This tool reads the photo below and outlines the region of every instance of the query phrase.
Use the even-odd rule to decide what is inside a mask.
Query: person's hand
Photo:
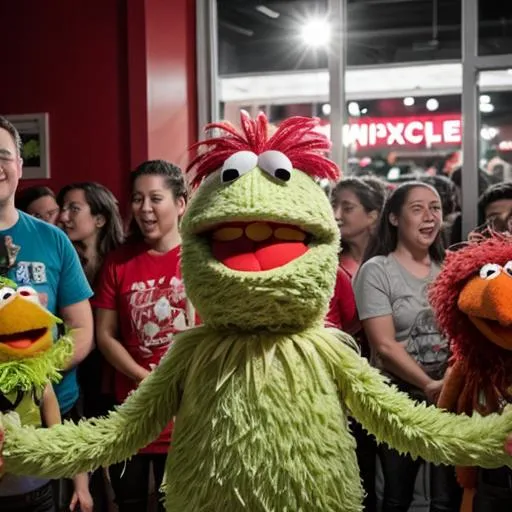
[[[93,508],[94,506],[92,497],[88,489],[84,490],[76,491],[73,494],[70,504],[69,510],[72,511],[78,510],[81,512],[93,512]]]
[[[443,380],[431,380],[424,388],[423,390],[429,402],[436,405],[443,386]]]
[[[138,386],[150,373],[150,371],[146,369],[141,366],[136,376],[135,381],[137,384]]]
[[[89,479],[87,473],[82,473],[74,477],[74,491],[69,508],[70,511],[80,510],[80,512],[93,512],[94,506],[93,499],[89,490]]]

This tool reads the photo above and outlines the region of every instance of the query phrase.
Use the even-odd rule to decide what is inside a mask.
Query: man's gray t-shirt
[[[430,274],[424,279],[417,278],[400,265],[394,256],[391,254],[387,256],[376,256],[365,263],[360,269],[354,280],[354,291],[360,320],[381,316],[392,315],[397,341],[403,344],[410,356],[415,359],[428,375],[435,379],[441,379],[445,373],[450,353],[447,340],[442,337],[437,327],[433,313],[428,301],[428,287],[440,272],[440,266],[432,262]],[[372,353],[372,363],[382,371],[382,362]],[[400,380],[395,376],[387,374],[395,381]]]

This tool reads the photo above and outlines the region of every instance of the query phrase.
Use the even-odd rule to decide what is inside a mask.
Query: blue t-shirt
[[[6,230],[0,230],[0,239],[5,236],[11,236],[14,244],[20,247],[16,260],[16,265],[9,271],[9,277],[19,285],[29,285],[37,291],[43,304],[48,310],[57,315],[62,308],[89,299],[93,294],[85,276],[76,251],[64,232],[54,226],[37,219],[19,211],[19,218],[14,226]],[[78,400],[79,392],[75,367],[64,374],[62,380],[54,386],[62,415],[67,413]]]

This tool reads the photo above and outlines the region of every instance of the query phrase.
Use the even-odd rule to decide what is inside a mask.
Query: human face
[[[22,160],[19,155],[14,141],[11,135],[4,129],[0,127],[0,206],[13,199],[20,178],[22,174]]]
[[[83,189],[72,189],[65,193],[63,200],[62,209],[59,218],[59,223],[72,242],[86,242],[94,239],[105,222],[103,216],[99,215],[93,215],[84,193]]]
[[[43,220],[48,223],[56,225],[59,214],[59,207],[55,200],[52,196],[43,196],[33,201],[28,205],[27,209],[27,213],[39,219]]]
[[[439,196],[436,192],[426,187],[419,186],[411,189],[408,193],[404,204],[398,216],[390,215],[390,222],[398,228],[398,240],[408,245],[409,247],[422,250],[428,250],[431,246],[436,238],[440,230],[442,222],[442,208]]]
[[[133,216],[145,240],[150,243],[155,243],[161,240],[167,235],[178,231],[179,219],[184,212],[185,208],[185,201],[183,197],[175,198],[172,190],[166,187],[165,178],[158,175],[141,175],[135,182],[133,188],[131,206]]]
[[[512,213],[512,199],[501,199],[493,202],[488,205],[485,210],[485,220],[487,221],[495,219],[504,220]]]
[[[361,203],[357,195],[349,188],[340,190],[335,199],[333,206],[334,215],[339,227],[342,241],[350,241],[363,234],[369,234],[374,226],[377,216],[377,211],[367,212]]]

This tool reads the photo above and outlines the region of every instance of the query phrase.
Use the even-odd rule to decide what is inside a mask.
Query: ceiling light
[[[408,107],[410,107],[414,105],[415,103],[415,101],[414,97],[405,97],[403,100],[403,104]]]
[[[313,47],[318,47],[327,46],[330,39],[330,27],[329,22],[325,19],[312,19],[304,24],[301,30],[301,36],[306,45]]]
[[[355,117],[360,115],[360,108],[358,103],[356,102],[350,102],[348,105],[348,111],[350,115]]]
[[[322,112],[325,116],[329,116],[331,112],[331,105],[328,103],[324,104],[323,104],[321,108]]]
[[[491,103],[481,103],[480,106],[480,112],[485,113],[490,113],[494,111],[494,105]]]
[[[498,135],[499,131],[497,128],[484,126],[481,130],[481,138],[487,141],[490,141],[496,137]]]
[[[434,98],[430,98],[426,103],[426,108],[430,111],[435,111],[439,108],[439,104],[438,100]]]
[[[280,14],[279,12],[275,11],[264,5],[258,5],[254,8],[262,14],[270,18],[275,19],[279,18]]]
[[[364,108],[362,109],[361,110],[361,114],[363,114],[363,115],[368,113],[368,108]]]
[[[491,101],[491,99],[489,95],[481,95],[480,98],[480,104],[489,104]]]

